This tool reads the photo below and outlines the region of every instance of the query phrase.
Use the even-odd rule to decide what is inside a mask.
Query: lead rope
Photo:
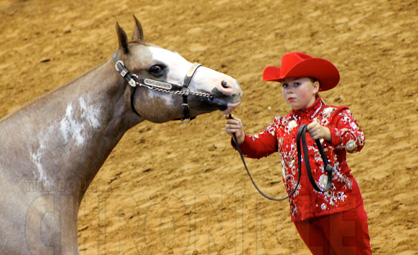
[[[296,191],[300,183],[301,175],[301,152],[300,143],[302,137],[302,144],[304,152],[304,156],[305,164],[308,174],[310,180],[312,185],[316,190],[321,192],[325,192],[331,187],[332,183],[332,171],[334,170],[329,164],[326,156],[321,144],[319,140],[315,140],[321,155],[322,159],[324,163],[324,169],[328,174],[327,187],[322,191],[316,184],[313,178],[311,171],[309,160],[308,152],[306,144],[306,133],[307,125],[302,125],[299,129],[297,133],[297,141],[298,163],[298,179],[297,183],[294,188],[286,197],[280,198],[274,198],[267,195],[260,190],[254,181],[247,166],[245,161],[244,156],[241,150],[235,133],[232,134],[235,145],[240,155],[242,161],[249,177],[252,183],[258,192],[264,197],[270,200],[277,201],[282,201],[292,196]],[[230,120],[232,117],[230,114],[229,116]]]
[[[302,125],[298,131],[298,136],[300,132],[302,136],[303,155],[304,154],[305,165],[309,180],[310,180],[311,184],[316,191],[321,192],[325,192],[329,190],[331,188],[332,184],[332,172],[336,170],[330,165],[329,164],[328,159],[326,155],[319,139],[316,139],[315,142],[320,153],[322,160],[324,164],[324,170],[327,174],[327,183],[324,189],[322,189],[316,184],[315,180],[311,171],[311,167],[309,162],[309,158],[308,151],[306,143],[306,137],[307,125]],[[298,149],[298,157],[300,154],[300,149]],[[297,140],[299,146],[300,143],[298,139],[298,141]],[[300,160],[298,163],[300,164]],[[321,187],[321,182],[320,185]]]

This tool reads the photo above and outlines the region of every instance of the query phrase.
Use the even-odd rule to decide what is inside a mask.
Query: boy
[[[339,72],[333,64],[325,59],[315,58],[300,52],[291,52],[282,57],[280,68],[272,66],[265,68],[263,75],[263,80],[280,82],[282,86],[282,93],[284,101],[291,107],[292,111],[285,117],[275,117],[274,122],[263,131],[253,137],[244,133],[241,120],[234,116],[226,121],[226,131],[230,136],[235,133],[239,144],[244,155],[251,158],[261,158],[278,151],[281,153],[284,184],[288,193],[294,189],[298,178],[297,173],[297,163],[296,136],[299,125],[308,124],[307,130],[311,138],[307,138],[308,152],[313,175],[318,186],[324,188],[327,183],[328,178],[323,169],[323,163],[313,140],[320,139],[330,163],[336,170],[333,174],[331,188],[326,192],[315,191],[309,181],[304,164],[302,166],[301,182],[296,191],[289,199],[291,217],[302,239],[314,255],[335,254],[339,255],[358,254],[371,254],[370,239],[368,232],[367,218],[359,188],[346,162],[346,152],[353,152],[360,151],[364,145],[364,135],[348,108],[344,106],[339,107],[329,106],[324,103],[318,92],[332,89],[339,83]]]

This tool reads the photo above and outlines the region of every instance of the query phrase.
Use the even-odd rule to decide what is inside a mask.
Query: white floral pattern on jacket
[[[336,170],[333,174],[333,183],[331,189],[324,193],[315,191],[308,179],[304,163],[302,163],[302,173],[300,185],[290,200],[290,208],[293,221],[297,221],[347,210],[355,207],[363,201],[357,184],[346,162],[346,152],[357,152],[363,148],[365,139],[363,133],[348,108],[344,106],[340,107],[327,106],[319,96],[313,106],[304,110],[293,111],[285,117],[275,117],[274,122],[263,131],[253,136],[247,134],[244,141],[240,146],[245,156],[252,158],[259,158],[267,156],[279,150],[281,156],[282,176],[288,194],[294,189],[298,178],[298,169],[296,139],[297,130],[302,125],[315,121],[330,129],[332,139],[330,143],[320,140],[330,163]],[[327,181],[327,176],[323,169],[323,162],[314,141],[307,135],[308,150],[312,172],[318,186],[325,188]]]

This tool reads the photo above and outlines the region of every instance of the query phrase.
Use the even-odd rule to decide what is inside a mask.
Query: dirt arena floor
[[[177,51],[186,58],[230,75],[238,80],[244,92],[242,105],[234,112],[243,120],[247,133],[258,132],[272,122],[275,115],[285,115],[289,110],[282,100],[279,84],[262,82],[261,75],[265,65],[279,65],[282,54],[293,51],[301,51],[331,60],[340,69],[341,81],[338,87],[321,95],[329,104],[349,106],[366,135],[366,145],[360,153],[348,155],[348,162],[360,186],[368,215],[373,254],[418,254],[418,35],[418,2],[414,0],[325,0],[321,1],[305,0],[182,0],[153,1],[149,0],[20,0],[0,0],[0,117],[4,117],[24,104],[69,81],[109,59],[117,48],[117,39],[114,26],[117,20],[130,35],[134,25],[132,15],[136,15],[143,25],[146,41]],[[177,121],[163,124],[144,122],[128,131],[104,165],[84,198],[79,214],[79,233],[80,255],[119,254],[310,254],[290,220],[288,202],[270,202],[257,194],[245,172],[238,155],[230,146],[229,137],[224,133],[224,118],[218,111],[199,117],[186,126]],[[280,159],[278,154],[264,159],[247,161],[256,181],[265,192],[275,196],[283,195]]]

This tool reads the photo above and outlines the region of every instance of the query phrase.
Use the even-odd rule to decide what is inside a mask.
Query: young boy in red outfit
[[[308,152],[313,175],[318,187],[324,189],[327,183],[328,177],[323,168],[323,162],[313,140],[320,139],[330,164],[334,169],[331,188],[325,192],[319,192],[314,189],[309,181],[304,164],[303,164],[300,184],[295,192],[289,199],[291,217],[301,237],[314,255],[337,254],[335,255],[371,254],[367,217],[358,185],[351,173],[346,161],[346,153],[360,151],[364,145],[364,135],[348,108],[344,106],[339,107],[326,105],[319,95],[318,91],[325,91],[334,88],[339,82],[339,72],[333,64],[325,59],[315,58],[300,52],[294,52],[283,55],[280,68],[272,66],[265,68],[263,75],[263,81],[276,81],[282,83],[282,94],[285,102],[291,107],[292,111],[285,117],[275,117],[274,123],[258,134],[253,136],[245,134],[241,120],[234,116],[226,121],[226,131],[229,135],[236,134],[237,140],[244,155],[250,158],[261,158],[278,151],[281,153],[282,167],[282,176],[288,194],[295,188],[298,178],[297,174],[298,164],[297,159],[296,140],[297,130],[301,125],[308,124],[307,131],[311,137],[307,139]]]

